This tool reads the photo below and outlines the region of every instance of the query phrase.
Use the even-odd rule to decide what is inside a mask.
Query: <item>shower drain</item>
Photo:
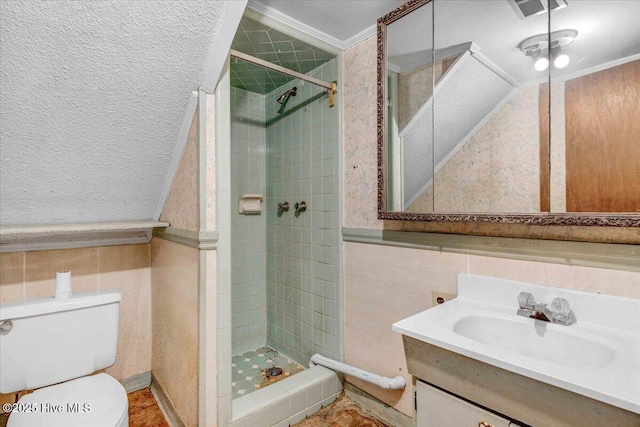
[[[267,378],[276,377],[283,374],[283,369],[279,367],[274,367],[276,366],[269,368],[268,367],[265,371]]]

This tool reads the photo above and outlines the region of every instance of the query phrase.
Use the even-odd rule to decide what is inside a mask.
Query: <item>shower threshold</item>
[[[277,351],[267,346],[266,346],[249,351],[233,356],[232,361],[232,398],[235,399],[261,389],[300,372],[305,371],[303,367]]]

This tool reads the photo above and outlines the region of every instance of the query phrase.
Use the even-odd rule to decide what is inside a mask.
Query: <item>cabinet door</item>
[[[508,420],[503,418],[437,389],[422,382],[417,381],[417,427],[509,427],[510,423]]]

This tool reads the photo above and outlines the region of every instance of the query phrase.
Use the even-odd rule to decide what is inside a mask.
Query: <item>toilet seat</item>
[[[107,374],[101,373],[96,375],[80,378],[55,385],[42,388],[24,396],[17,402],[21,408],[33,410],[33,412],[14,411],[9,417],[7,427],[67,427],[71,426],[84,427],[128,427],[128,401],[125,389],[117,380]]]

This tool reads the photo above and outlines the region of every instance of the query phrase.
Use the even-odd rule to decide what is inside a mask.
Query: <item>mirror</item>
[[[432,176],[433,132],[431,132],[433,115],[432,91],[435,74],[440,74],[441,64],[435,63],[439,70],[434,69],[433,54],[433,3],[418,2],[414,11],[403,10],[406,14],[396,21],[387,26],[386,38],[387,126],[389,176],[389,187],[387,203],[391,210],[403,211],[414,202],[414,195],[418,194],[421,186],[431,181]],[[424,212],[432,212],[432,206],[424,206]]]
[[[640,226],[640,51],[640,26],[634,24],[634,17],[640,16],[640,2],[605,0],[430,0],[412,0],[378,21],[378,88],[379,218],[436,221],[463,221],[550,224]]]

